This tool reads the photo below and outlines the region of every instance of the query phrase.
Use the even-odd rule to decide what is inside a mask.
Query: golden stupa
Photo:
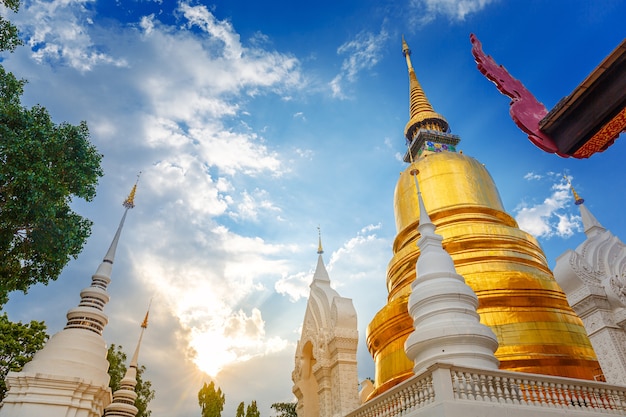
[[[367,329],[366,342],[375,362],[375,389],[370,398],[399,383],[413,374],[413,364],[405,355],[404,342],[413,329],[413,322],[406,309],[419,251],[417,247],[419,214],[415,186],[410,172],[416,170],[425,205],[438,234],[444,236],[443,245],[453,258],[457,271],[478,296],[480,321],[489,326],[497,336],[499,347],[495,354],[504,370],[535,373],[592,380],[601,375],[600,367],[582,322],[568,304],[565,295],[554,279],[543,252],[535,238],[518,228],[516,221],[505,212],[494,182],[484,166],[473,158],[455,151],[460,138],[449,133],[448,122],[433,110],[418,81],[411,63],[409,48],[403,38],[403,52],[408,66],[410,86],[410,119],[404,131],[410,146],[404,160],[410,164],[401,174],[395,189],[394,206],[397,234],[393,247],[393,255],[387,271],[388,302],[372,319]]]

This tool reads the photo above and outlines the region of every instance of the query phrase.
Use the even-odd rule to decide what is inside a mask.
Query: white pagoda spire
[[[135,389],[137,382],[138,356],[144,331],[148,325],[149,308],[141,325],[141,330],[138,342],[132,358],[124,377],[120,382],[120,388],[113,393],[113,401],[105,409],[104,417],[135,417],[138,411],[135,403],[137,396]]]
[[[123,204],[125,210],[115,235],[109,248],[102,262],[93,276],[91,285],[81,291],[81,300],[78,306],[68,311],[67,316],[68,321],[64,329],[77,328],[88,330],[101,335],[104,328],[108,321],[108,319],[103,310],[110,297],[107,292],[107,287],[111,280],[111,272],[118,243],[128,210],[134,207],[134,198],[137,184],[132,187],[131,192]]]
[[[419,205],[419,226],[420,238],[417,243],[420,253],[416,267],[416,278],[411,287],[412,291],[408,303],[408,311],[414,322],[414,330],[405,341],[405,351],[409,359],[413,361],[415,374],[419,373],[434,363],[441,362],[478,368],[497,369],[499,362],[494,355],[498,345],[497,339],[490,328],[480,323],[479,315],[476,311],[478,304],[477,296],[465,282],[464,278],[456,272],[452,258],[442,247],[442,237],[434,232],[436,228],[428,216],[417,181],[418,170],[413,170]]]
[[[81,291],[81,301],[77,307],[69,310],[67,314],[67,323],[64,329],[52,336],[46,344],[20,372],[10,372],[6,379],[8,391],[0,411],[0,417],[36,416],[59,417],[74,415],[89,417],[101,417],[105,407],[111,402],[106,344],[101,333],[109,320],[103,310],[109,299],[107,287],[111,279],[111,271],[117,245],[128,210],[134,207],[134,197],[137,185],[136,182],[123,204],[125,210],[114,238],[102,262],[93,276],[91,285]]]

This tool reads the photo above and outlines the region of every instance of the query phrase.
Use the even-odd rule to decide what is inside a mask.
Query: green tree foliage
[[[225,400],[225,396],[219,387],[216,389],[214,382],[212,381],[208,384],[205,382],[198,393],[198,399],[202,412],[201,417],[220,417],[224,407]]]
[[[0,318],[0,402],[4,397],[6,393],[5,377],[9,371],[20,371],[26,363],[30,361],[36,352],[42,348],[48,338],[46,331],[46,325],[42,322],[32,321],[28,324],[10,322],[5,312]]]
[[[126,365],[127,355],[122,351],[122,347],[111,343],[107,353],[107,359],[110,365],[109,368],[110,381],[109,385],[114,392],[120,388],[120,383],[125,375],[127,369]],[[135,391],[138,395],[134,405],[139,409],[136,417],[148,417],[152,414],[148,407],[149,403],[155,396],[155,392],[152,388],[151,382],[143,379],[143,374],[145,370],[145,366],[139,366],[137,370],[136,383]]]
[[[71,257],[76,258],[90,232],[91,222],[73,212],[68,204],[76,197],[91,201],[95,195],[97,180],[102,174],[100,163],[102,157],[89,141],[89,133],[85,121],[76,126],[67,123],[55,124],[45,108],[37,105],[29,109],[20,105],[25,81],[20,80],[0,66],[0,308],[8,299],[8,293],[15,290],[26,292],[31,285],[41,282],[45,284],[56,279]],[[21,44],[16,27],[4,17],[0,15],[0,51],[12,51]],[[19,10],[20,0],[0,0],[0,4],[15,13]]]
[[[8,300],[8,293],[15,290],[26,292],[31,285],[55,280],[71,257],[76,258],[90,233],[91,222],[70,210],[71,198],[78,197],[90,201],[95,197],[98,178],[103,174],[100,166],[101,156],[89,141],[89,133],[85,121],[76,126],[67,123],[55,124],[45,108],[38,105],[28,109],[21,105],[24,82],[0,67],[0,307]]]
[[[17,29],[11,22],[0,15],[0,51],[13,51],[17,46],[23,44],[19,38]],[[19,0],[1,0],[0,3],[14,12],[17,12],[19,8],[20,2]]]
[[[245,417],[260,417],[260,412],[257,407],[256,401],[253,400],[250,405],[248,405],[246,409],[246,413]]]
[[[238,407],[236,413],[236,417],[245,417],[245,407],[244,402],[241,402]]]
[[[296,409],[297,403],[286,403],[282,402],[280,403],[273,403],[271,406],[277,413],[276,417],[297,417]]]

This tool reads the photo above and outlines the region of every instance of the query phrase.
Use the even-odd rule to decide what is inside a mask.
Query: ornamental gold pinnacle
[[[317,253],[321,255],[324,251],[323,250],[321,239],[321,230],[319,226],[318,227],[318,249]]]
[[[569,185],[573,195],[575,201],[575,205],[580,205],[584,203],[584,199],[580,197],[576,191],[575,190],[568,177],[564,175],[563,177],[565,178]]]
[[[127,208],[127,209],[131,209],[135,207],[134,200],[135,195],[138,181],[141,174],[141,170],[137,176],[137,179],[128,196],[124,202],[123,201],[123,206]]]

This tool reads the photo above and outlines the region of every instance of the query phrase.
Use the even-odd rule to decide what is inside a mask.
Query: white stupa
[[[124,377],[120,382],[120,388],[113,393],[113,400],[105,409],[104,417],[136,417],[138,410],[135,404],[137,397],[135,389],[137,382],[138,359],[140,347],[144,331],[147,328],[148,322],[149,311],[148,311],[141,325],[141,330],[138,342],[132,358],[126,372]]]
[[[417,181],[417,172],[412,172],[417,190],[419,209],[419,227],[420,237],[417,244],[421,252],[416,264],[416,278],[412,284],[408,305],[409,316],[413,317],[414,329],[405,342],[406,355],[414,364],[414,373],[419,374],[435,363],[445,363],[485,369],[498,369],[499,362],[494,353],[498,346],[497,338],[488,326],[481,324],[477,311],[478,299],[475,293],[465,282],[464,278],[457,273],[451,256],[442,247],[442,237],[435,233],[435,227],[427,213]]]
[[[566,294],[568,301],[584,324],[603,371],[603,376],[609,383],[626,385],[626,246],[618,238],[605,228],[600,223],[584,204],[583,200],[572,187],[575,202],[580,211],[586,240],[574,250],[569,250],[557,258],[554,274],[556,279]]]
[[[117,246],[128,210],[134,207],[136,183],[124,204],[125,210],[110,247],[92,279],[91,285],[81,291],[81,299],[79,305],[67,312],[67,323],[64,329],[52,336],[46,344],[20,372],[9,372],[6,379],[7,393],[0,409],[0,417],[24,417],[28,416],[55,417],[102,417],[105,408],[111,401],[108,370],[107,349],[102,333],[109,320],[103,310],[109,299],[107,287],[111,280],[111,273]]]
[[[358,341],[357,316],[351,299],[342,297],[331,286],[331,282],[322,258],[323,251],[320,237],[318,248],[318,258],[317,265],[310,288],[310,293],[304,319],[301,336],[296,348],[294,372],[292,372],[293,392],[298,399],[297,412],[298,417],[342,417],[360,404],[358,393],[358,380],[356,356]]]

